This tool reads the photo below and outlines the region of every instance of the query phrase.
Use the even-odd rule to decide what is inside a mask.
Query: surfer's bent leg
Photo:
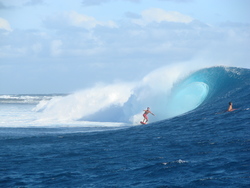
[[[143,122],[146,120],[147,123],[148,121],[148,119],[147,114],[143,114],[144,119]]]

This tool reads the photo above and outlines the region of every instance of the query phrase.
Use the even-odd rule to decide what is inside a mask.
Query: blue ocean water
[[[250,87],[250,69],[230,67],[214,67],[199,70],[173,82],[168,90],[161,90],[162,86],[153,86],[145,79],[130,92],[126,93],[127,89],[116,86],[101,87],[102,91],[120,90],[122,94],[112,92],[107,98],[103,98],[104,92],[100,96],[95,93],[100,90],[100,87],[70,95],[0,95],[0,161],[0,187],[233,187],[250,187],[250,181]],[[156,116],[149,116],[150,123],[146,125],[138,125],[137,112],[142,119],[143,100],[146,100]],[[225,112],[228,106],[228,102],[233,102],[233,107],[238,110],[230,112]],[[91,112],[86,114],[86,104]],[[151,75],[150,80],[160,79]],[[77,103],[84,104],[82,108],[76,105]],[[95,102],[102,107],[97,109]],[[99,103],[106,100],[105,104]]]

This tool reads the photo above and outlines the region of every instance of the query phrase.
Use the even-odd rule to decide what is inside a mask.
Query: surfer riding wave
[[[156,115],[151,112],[149,107],[148,106],[147,110],[143,110],[144,112],[143,116],[144,118],[142,122],[140,123],[145,124],[148,122],[148,116],[147,116],[149,113],[155,116]]]

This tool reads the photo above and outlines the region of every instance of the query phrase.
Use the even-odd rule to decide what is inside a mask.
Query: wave
[[[118,83],[106,85],[100,84],[91,88],[76,92],[65,97],[56,97],[49,101],[42,101],[33,109],[36,111],[42,111],[41,118],[46,119],[74,120],[83,121],[108,122],[120,122],[137,124],[141,118],[142,111],[148,106],[157,114],[156,118],[152,119],[154,121],[160,120],[165,117],[163,112],[165,107],[163,101],[166,101],[168,95],[175,81],[179,79],[183,74],[184,70],[178,66],[171,67],[167,67],[156,70],[146,76],[140,81],[132,83]]]
[[[152,112],[157,115],[149,117],[151,122],[162,120],[180,115],[191,111],[202,105],[207,104],[212,101],[215,101],[224,97],[229,93],[235,91],[235,88],[244,87],[244,84],[249,84],[249,69],[230,67],[222,67],[224,66],[206,68],[190,73],[185,67],[175,66],[170,67],[165,67],[154,71],[146,76],[140,81],[132,83],[117,83],[108,85],[100,84],[88,89],[76,92],[70,95],[66,96],[55,97],[50,100],[42,100],[33,110],[41,113],[40,119],[54,119],[58,120],[73,121],[117,122],[137,124],[142,118],[142,112],[146,107],[150,107]]]

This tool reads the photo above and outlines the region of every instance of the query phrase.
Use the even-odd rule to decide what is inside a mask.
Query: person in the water
[[[215,114],[220,114],[228,112],[233,112],[231,111],[238,110],[233,108],[233,104],[234,103],[230,102],[229,103],[228,109],[217,113]]]
[[[142,110],[144,111],[143,118],[144,116],[143,123],[147,123],[148,121],[148,116],[147,116],[149,113],[155,116],[156,115],[151,112],[149,107],[148,106],[147,110]]]
[[[229,106],[227,110],[227,112],[230,112],[235,110],[237,110],[233,108],[233,103],[231,102],[229,102]]]

